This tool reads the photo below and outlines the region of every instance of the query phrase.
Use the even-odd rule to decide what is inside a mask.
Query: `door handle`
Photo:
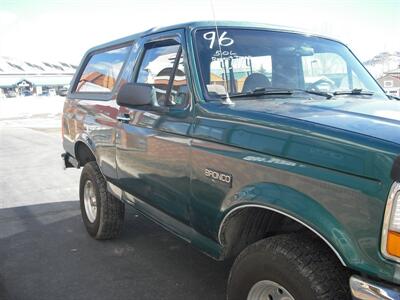
[[[129,115],[130,114],[125,114],[117,116],[117,120],[123,123],[129,123],[129,122],[131,119]]]

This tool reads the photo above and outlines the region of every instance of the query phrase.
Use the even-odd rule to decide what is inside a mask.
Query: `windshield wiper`
[[[257,88],[253,89],[253,90],[246,92],[231,94],[228,96],[231,98],[251,97],[254,97],[266,95],[292,95],[293,91],[285,89],[277,89]],[[227,96],[222,95],[222,98],[224,98]]]
[[[354,89],[350,90],[340,90],[333,92],[333,95],[367,95],[371,96],[374,95],[374,92],[366,90],[360,89]]]
[[[333,92],[328,92],[311,90],[295,89],[275,89],[261,88],[257,88],[247,92],[237,93],[229,95],[230,98],[253,97],[261,96],[266,95],[291,95],[296,92],[300,92],[326,97],[326,99],[330,99],[338,95],[365,95],[372,96],[374,93],[370,91],[361,89],[345,90],[341,90]],[[223,99],[227,96],[222,96]]]
[[[240,97],[256,96],[269,95],[291,95],[296,92],[301,92],[325,97],[330,100],[334,95],[331,93],[320,91],[309,90],[297,89],[273,89],[261,88],[257,88],[255,89],[247,92],[234,94],[230,95],[231,98]]]
[[[299,92],[300,92],[316,95],[326,97],[328,99],[330,99],[335,95],[329,92],[318,91],[312,90],[295,89],[294,91]]]
[[[392,95],[386,94],[387,97],[392,100],[400,100],[400,97],[399,97]]]

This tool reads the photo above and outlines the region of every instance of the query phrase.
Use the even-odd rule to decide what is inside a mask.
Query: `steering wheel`
[[[309,85],[309,89],[313,90],[322,91],[329,91],[334,90],[335,86],[335,85],[333,81],[327,78],[322,78]],[[321,89],[320,86],[322,85],[328,85],[328,88],[326,89]]]

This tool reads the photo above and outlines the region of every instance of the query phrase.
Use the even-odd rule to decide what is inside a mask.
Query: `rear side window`
[[[130,46],[123,47],[98,53],[91,56],[80,77],[76,87],[75,92],[100,92],[107,93],[111,92],[120,73],[123,65],[128,55],[130,48]]]

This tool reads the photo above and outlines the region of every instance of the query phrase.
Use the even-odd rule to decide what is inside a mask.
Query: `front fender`
[[[394,270],[388,264],[384,269],[380,257],[372,257],[360,246],[360,242],[355,235],[356,233],[325,207],[318,201],[290,187],[274,183],[258,183],[260,184],[250,185],[243,188],[232,196],[224,201],[223,212],[221,216],[218,237],[221,244],[221,234],[224,223],[233,212],[246,207],[257,207],[273,211],[284,215],[298,222],[308,228],[316,234],[331,248],[343,265],[347,266],[361,272],[365,272],[376,276],[378,271],[382,278],[392,278]]]

